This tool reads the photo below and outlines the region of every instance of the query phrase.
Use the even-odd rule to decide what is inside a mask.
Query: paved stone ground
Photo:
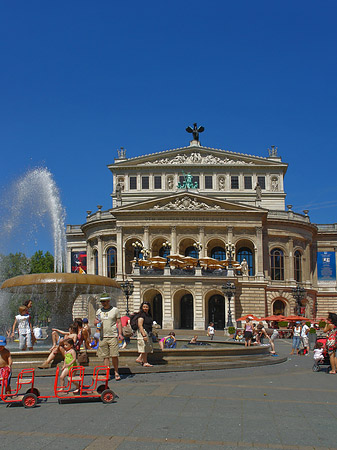
[[[18,406],[8,408],[0,401],[0,440],[2,448],[21,449],[56,449],[150,449],[270,449],[337,449],[337,401],[336,388],[337,378],[322,371],[317,373],[312,372],[313,361],[311,356],[292,356],[284,363],[271,366],[198,372],[137,374],[119,382],[111,381],[110,386],[120,397],[115,404],[105,405],[100,402],[75,403],[60,405],[53,398],[33,409],[28,409]],[[280,355],[287,355],[290,351],[290,340],[279,340],[276,345]],[[51,392],[52,378],[38,378],[40,391]]]

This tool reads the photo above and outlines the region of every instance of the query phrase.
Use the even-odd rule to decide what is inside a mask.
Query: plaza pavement
[[[336,391],[337,377],[322,372],[312,373],[312,353],[309,357],[292,356],[284,363],[262,367],[192,372],[136,374],[125,378],[119,382],[111,381],[110,386],[119,396],[116,403],[108,405],[98,402],[74,403],[61,405],[55,400],[48,400],[32,410],[17,406],[8,408],[0,401],[0,440],[2,448],[21,449],[58,449],[87,450],[104,449],[241,449],[337,449],[337,400]],[[51,393],[53,380],[49,377],[38,378],[38,386],[41,391]],[[290,353],[291,340],[277,340],[277,351],[282,356]]]

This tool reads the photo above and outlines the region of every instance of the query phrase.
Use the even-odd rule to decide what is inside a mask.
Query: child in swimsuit
[[[5,348],[5,347],[7,343],[6,339],[4,336],[0,336],[0,383],[3,383],[5,378],[7,381],[7,383],[5,391],[6,394],[10,394],[11,392],[10,384],[12,364],[12,359],[10,351]]]
[[[76,352],[74,348],[74,341],[71,339],[65,339],[63,345],[64,346],[59,348],[61,352],[64,357],[64,363],[62,369],[62,371],[60,377],[60,384],[61,388],[64,387],[64,384],[66,376],[68,375],[71,368],[77,365],[76,356],[77,358]],[[76,385],[78,393],[78,390],[79,386],[77,382],[72,382]]]

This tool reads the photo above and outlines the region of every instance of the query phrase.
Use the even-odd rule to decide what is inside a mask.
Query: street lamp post
[[[134,247],[136,254],[136,260],[135,267],[139,268],[139,261],[138,263],[139,258],[139,254],[143,248],[143,246],[140,241],[135,241],[137,242],[132,243],[133,248]]]
[[[144,260],[148,260],[147,259],[150,254],[150,251],[148,249],[144,248],[141,250],[141,252],[143,255]]]
[[[227,297],[228,299],[228,311],[227,322],[226,326],[228,327],[232,327],[233,325],[231,307],[231,298],[235,296],[235,292],[236,288],[235,284],[230,282],[228,282],[222,286],[222,290]]]
[[[134,288],[134,284],[128,280],[127,280],[122,283],[121,282],[121,287],[126,297],[126,315],[129,316],[130,316],[129,311],[129,297],[133,294]]]
[[[301,312],[302,300],[306,295],[306,290],[298,283],[296,287],[297,288],[292,288],[292,295],[296,301],[296,309],[297,315],[302,315]]]
[[[195,248],[197,252],[197,267],[201,267],[200,266],[199,256],[202,249],[202,244],[198,241],[193,244],[193,245]]]
[[[169,258],[171,246],[171,243],[167,241],[163,243],[163,248],[167,251],[166,256],[166,267],[169,267]]]

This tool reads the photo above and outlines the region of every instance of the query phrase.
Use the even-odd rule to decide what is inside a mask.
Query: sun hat
[[[1,346],[5,346],[7,344],[6,337],[4,336],[0,336],[0,344]]]
[[[100,300],[101,301],[106,301],[111,300],[111,297],[108,295],[110,294],[104,293],[102,295],[101,293]]]

